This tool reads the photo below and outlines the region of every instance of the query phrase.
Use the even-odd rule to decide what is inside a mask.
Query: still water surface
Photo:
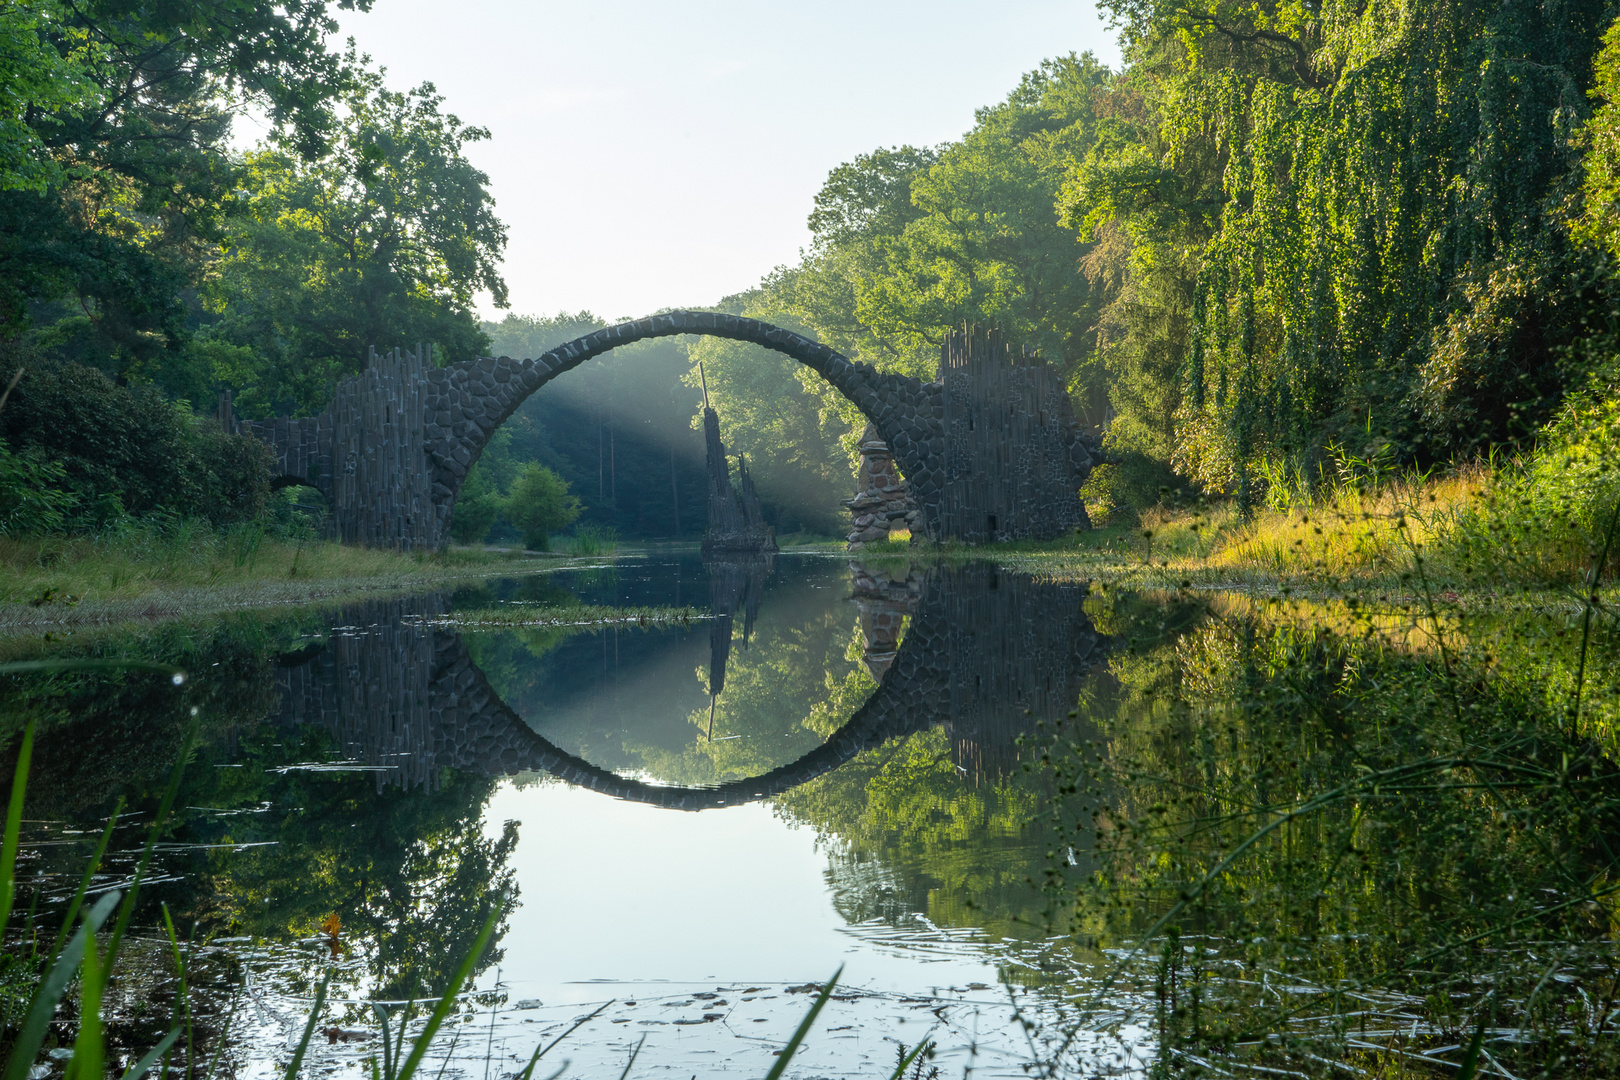
[[[644,1037],[634,1075],[763,1075],[823,981],[842,965],[841,985],[790,1076],[886,1076],[900,1046],[931,1037],[944,1075],[1014,1076],[1037,1052],[1014,1006],[1059,1032],[1063,995],[1091,979],[1093,961],[1048,938],[1037,880],[1050,842],[1035,820],[1039,786],[1023,768],[1036,725],[1068,715],[1081,694],[1106,691],[1109,639],[1090,623],[1084,585],[1046,583],[990,567],[867,566],[815,555],[707,567],[691,554],[668,553],[278,620],[243,619],[169,643],[196,667],[191,690],[206,740],[188,776],[181,833],[165,852],[163,895],[240,962],[247,991],[231,1024],[244,1074],[272,1076],[301,1031],[313,981],[337,954],[331,1023],[340,1040],[316,1046],[317,1063],[352,1069],[374,1050],[365,1002],[428,995],[460,958],[492,903],[507,907],[497,951],[477,975],[477,992],[437,1051],[469,1076],[517,1072],[536,1047],[610,1001],[547,1057],[571,1076],[617,1076]],[[1138,1001],[1122,990],[1112,1030],[1081,1036],[1065,1055],[1086,1072],[1132,1072],[1149,1052]],[[697,609],[701,617],[646,625],[510,627],[514,614],[582,604]],[[32,856],[43,881],[69,882],[67,850],[52,854],[46,825]],[[83,825],[100,803],[85,792],[55,800],[58,829]],[[47,792],[90,779],[48,775]],[[336,940],[320,924],[332,913],[343,922]],[[128,732],[150,738],[155,719]]]

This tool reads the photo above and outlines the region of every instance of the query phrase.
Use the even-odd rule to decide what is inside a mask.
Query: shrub
[[[1097,464],[1079,493],[1097,525],[1134,525],[1142,511],[1161,502],[1166,493],[1187,486],[1165,462],[1136,451],[1127,451],[1118,455],[1115,461]]]
[[[94,368],[68,363],[27,370],[0,415],[0,434],[17,453],[54,464],[60,471],[47,481],[52,490],[72,496],[78,515],[66,524],[81,528],[101,528],[125,513],[143,518],[153,514],[201,518],[218,527],[252,519],[261,513],[270,489],[272,459],[268,448],[251,437],[212,430],[183,404],[170,404],[152,387],[121,387]]]
[[[452,537],[457,543],[470,544],[483,542],[505,508],[505,501],[485,478],[482,470],[475,466],[467,476],[453,509],[449,528]]]
[[[13,534],[55,532],[63,528],[78,501],[71,491],[62,490],[66,472],[59,464],[46,460],[33,448],[15,454],[0,440],[0,533]]]
[[[579,499],[569,493],[567,483],[550,470],[537,464],[530,464],[513,484],[505,513],[507,520],[523,533],[525,547],[534,550],[549,550],[549,535],[566,527],[579,517],[582,507]]]
[[[1515,472],[1505,471],[1487,498],[1460,515],[1448,545],[1464,565],[1501,570],[1512,569],[1532,579],[1553,579],[1590,570],[1594,558],[1608,548],[1609,570],[1620,569],[1620,543],[1611,543],[1609,533],[1620,510],[1620,363],[1619,359],[1595,376],[1587,388],[1568,397],[1554,420],[1542,432],[1536,448]]]

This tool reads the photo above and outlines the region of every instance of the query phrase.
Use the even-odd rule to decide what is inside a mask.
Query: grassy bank
[[[1228,503],[1170,502],[1143,510],[1129,525],[1116,522],[1050,542],[1016,542],[977,548],[953,544],[909,550],[952,558],[989,557],[1010,566],[1063,577],[1084,577],[1146,587],[1215,589],[1260,594],[1419,596],[1427,591],[1490,603],[1530,596],[1539,604],[1564,598],[1579,606],[1596,591],[1604,608],[1620,574],[1620,526],[1613,512],[1581,516],[1544,503],[1524,488],[1481,468],[1442,477],[1400,479],[1363,487],[1353,486],[1276,507],[1262,506],[1246,518]],[[860,558],[903,553],[902,546],[873,544]]]
[[[436,553],[400,552],[314,541],[281,541],[247,529],[222,533],[183,529],[141,530],[110,537],[0,536],[0,633],[129,620],[207,614],[261,606],[307,603],[367,593],[409,590],[451,580],[528,572],[574,564],[560,556],[536,557],[526,553],[459,549]]]

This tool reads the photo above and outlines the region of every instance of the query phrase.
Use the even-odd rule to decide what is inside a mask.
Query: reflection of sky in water
[[[823,981],[842,964],[841,993],[826,1007],[788,1073],[790,1077],[883,1077],[892,1069],[898,1048],[931,1038],[943,1075],[1022,1076],[1032,1045],[1013,1014],[997,965],[1016,965],[1030,950],[990,944],[969,931],[933,927],[923,918],[852,926],[834,910],[828,887],[826,853],[811,830],[789,824],[763,804],[683,814],[616,800],[548,780],[523,787],[504,781],[486,804],[485,821],[496,830],[505,819],[522,820],[521,840],[512,858],[521,898],[502,943],[505,958],[479,980],[479,989],[500,988],[508,1002],[498,1013],[478,1012],[440,1041],[428,1061],[462,1076],[519,1072],[532,1053],[601,1005],[606,1007],[552,1051],[545,1076],[567,1061],[566,1077],[617,1078],[639,1040],[645,1039],[633,1076],[763,1076],[814,999],[802,984]],[[1129,1075],[1139,1073],[1148,1047],[1146,1030],[1127,1022],[1116,1035],[1083,1035],[1068,1052],[1092,1074]],[[263,1047],[296,1037],[295,1011],[280,1022],[249,1022],[243,1034]],[[316,1072],[361,1060],[366,1047],[315,1045],[310,1065]],[[1029,1016],[1051,1018],[1052,1001],[1023,997]],[[275,1076],[267,1062],[245,1070],[244,1077]],[[1090,975],[1077,970],[1073,990]]]
[[[712,619],[685,626],[617,627],[589,633],[471,631],[463,634],[471,654],[503,702],[557,747],[604,768],[670,783],[701,784],[762,773],[803,755],[821,742],[824,735],[803,723],[826,694],[829,679],[839,682],[856,669],[856,661],[846,657],[858,612],[850,598],[850,573],[843,559],[778,557],[751,627],[741,611],[733,618],[724,689],[715,703],[714,745],[708,745]],[[545,585],[568,590],[586,603],[635,607],[686,604],[707,608],[712,598],[707,571],[695,556],[670,555],[627,561],[615,568],[548,574]],[[525,581],[507,580],[492,590],[501,601],[521,600]]]
[[[826,878],[827,860],[811,829],[795,827],[759,804],[689,814],[612,800],[560,784],[541,784],[523,789],[504,783],[488,804],[486,820],[496,826],[509,817],[524,822],[514,860],[522,904],[505,939],[504,980],[557,984],[597,979],[631,980],[820,981],[844,963],[846,982],[875,989],[915,991],[996,980],[996,970],[967,951],[952,958],[906,956],[853,933],[831,904]],[[590,1000],[594,993],[582,987],[575,992]]]

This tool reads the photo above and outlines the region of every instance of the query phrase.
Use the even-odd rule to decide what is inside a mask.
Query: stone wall
[[[316,418],[284,418],[242,425],[270,444],[282,474],[312,483],[327,496],[336,535],[349,541],[405,548],[437,548],[448,542],[448,525],[461,485],[495,430],[534,392],[562,373],[624,344],[655,337],[694,333],[746,341],[780,352],[817,372],[864,413],[904,477],[919,512],[920,536],[971,540],[1052,536],[1086,523],[1076,492],[1088,473],[1096,450],[1076,426],[1061,387],[1043,364],[1013,355],[997,337],[969,330],[945,343],[938,382],[884,373],[792,332],[756,320],[712,312],[677,311],[604,329],[567,343],[533,359],[487,358],[435,368],[422,349],[374,361],[364,372],[341,383],[325,413]]]

